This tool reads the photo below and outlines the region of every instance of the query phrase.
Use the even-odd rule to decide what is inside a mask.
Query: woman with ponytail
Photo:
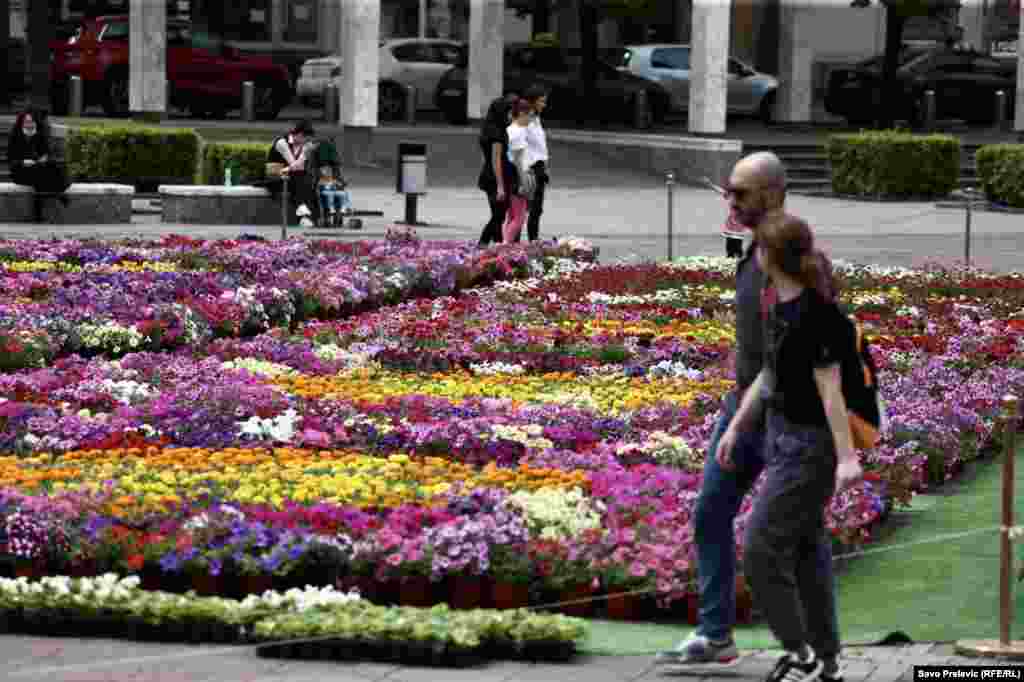
[[[723,469],[732,468],[731,452],[740,432],[748,428],[763,407],[766,415],[765,481],[748,521],[744,552],[744,571],[756,602],[786,652],[768,679],[789,682],[818,679],[824,666],[816,650],[839,651],[838,628],[835,618],[833,582],[817,561],[823,543],[830,542],[825,526],[825,508],[834,493],[854,483],[862,474],[853,446],[847,411],[841,388],[840,364],[856,348],[851,325],[834,300],[837,291],[827,259],[815,249],[809,225],[795,216],[781,214],[760,225],[757,237],[757,256],[775,295],[766,298],[764,365],[719,444],[715,455]]]

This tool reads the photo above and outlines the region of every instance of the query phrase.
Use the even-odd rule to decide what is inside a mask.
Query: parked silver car
[[[659,83],[671,94],[671,110],[676,111],[686,111],[689,105],[690,71],[690,46],[683,44],[647,44],[643,45],[628,45],[605,52],[606,57],[620,69]],[[731,114],[755,115],[766,121],[771,121],[774,108],[775,94],[779,84],[778,80],[770,75],[758,72],[738,59],[730,57],[728,63],[728,78],[727,111]]]
[[[411,85],[417,89],[417,109],[435,109],[434,96],[438,81],[444,73],[464,60],[468,48],[463,42],[444,39],[416,38],[381,40],[379,55],[379,117],[384,120],[393,120],[403,117],[406,103],[404,87]],[[320,100],[325,87],[330,84],[340,85],[343,65],[341,55],[333,55],[306,61],[302,66],[302,73],[296,85],[297,94],[307,105]]]

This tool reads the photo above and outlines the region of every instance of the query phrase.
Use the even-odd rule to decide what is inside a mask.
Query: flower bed
[[[694,587],[694,550],[690,519],[720,398],[732,387],[732,261],[688,258],[671,265],[596,266],[584,244],[569,243],[477,251],[459,243],[424,245],[403,234],[381,243],[363,242],[341,248],[305,243],[194,243],[172,238],[158,244],[20,243],[0,246],[5,296],[0,307],[14,322],[4,342],[21,353],[0,379],[0,541],[7,545],[11,574],[138,574],[147,588],[220,594],[321,584],[360,589],[364,603],[510,607],[580,601],[563,609],[593,615],[590,597],[645,590],[658,597],[654,609],[683,608]],[[840,265],[844,299],[872,336],[890,418],[880,446],[864,456],[867,480],[833,499],[827,518],[839,552],[866,542],[889,508],[950,477],[991,442],[1000,396],[1023,387],[1024,277],[938,269],[915,272]],[[154,336],[148,323],[154,310],[175,311],[177,321]],[[280,627],[296,635],[315,630],[318,622],[289,616]],[[61,339],[44,352],[28,349],[35,329]],[[742,538],[749,498],[737,518],[736,538]]]
[[[268,644],[259,651],[265,655],[326,658],[394,658],[449,665],[470,663],[485,657],[570,658],[574,643],[583,636],[584,622],[563,616],[532,613],[528,611],[453,611],[442,605],[431,609],[385,608],[370,604],[356,593],[340,593],[331,588],[292,589],[284,593],[269,591],[240,600],[171,594],[140,589],[138,578],[108,574],[94,578],[47,577],[37,581],[0,579],[0,633],[16,632],[78,636],[117,636],[168,641]]]

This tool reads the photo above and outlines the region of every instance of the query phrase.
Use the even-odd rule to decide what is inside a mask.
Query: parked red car
[[[241,108],[242,82],[251,81],[255,83],[255,114],[261,119],[274,119],[294,95],[288,69],[266,58],[241,55],[237,49],[186,22],[169,20],[167,24],[167,75],[172,105],[190,110],[195,115],[223,116],[227,111]],[[68,111],[70,77],[76,75],[82,77],[84,88],[84,107],[99,103],[107,115],[118,116],[129,114],[129,20],[127,15],[86,19],[71,39],[53,44],[50,74],[52,110],[59,115]]]

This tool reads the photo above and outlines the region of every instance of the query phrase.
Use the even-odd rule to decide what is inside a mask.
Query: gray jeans
[[[765,482],[757,497],[745,532],[744,569],[756,606],[764,614],[773,633],[785,649],[793,651],[808,643],[821,658],[834,658],[839,652],[839,636],[835,613],[833,572],[821,563],[831,559],[830,542],[825,527],[825,507],[835,490],[836,452],[830,429],[792,424],[777,413],[769,413],[767,420]]]

